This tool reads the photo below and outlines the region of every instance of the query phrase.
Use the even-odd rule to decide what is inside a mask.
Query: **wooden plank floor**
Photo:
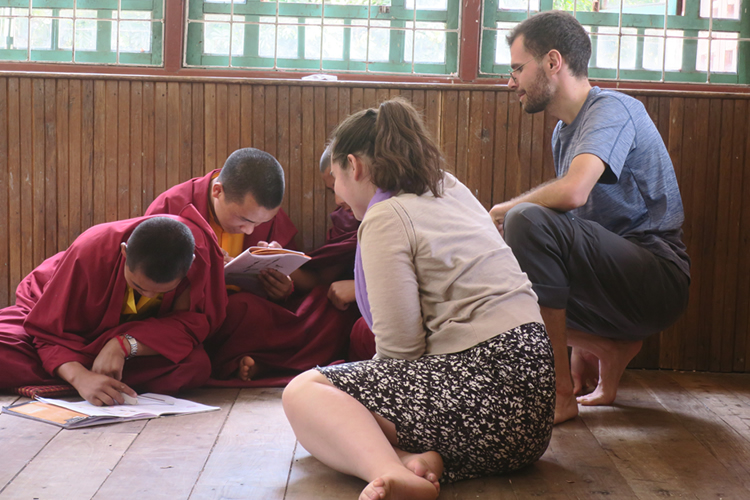
[[[54,426],[4,414],[0,416],[0,499],[67,499],[205,499],[332,500],[356,498],[364,482],[332,471],[315,459],[297,443],[282,411],[279,389],[201,389],[185,395],[189,399],[221,407],[221,411],[73,430],[61,430]],[[444,500],[545,498],[550,499],[651,499],[672,497],[694,499],[750,499],[750,374],[718,374],[647,371],[628,371],[623,379],[615,406],[582,408],[581,417],[556,427],[549,449],[537,464],[510,475],[462,482],[444,487],[439,499]],[[0,395],[3,407],[21,398]]]

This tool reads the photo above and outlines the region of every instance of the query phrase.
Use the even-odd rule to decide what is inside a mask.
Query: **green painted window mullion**
[[[112,52],[111,41],[113,24],[111,11],[99,10],[97,13],[97,19],[108,19],[111,21],[97,21],[97,30],[96,53],[103,53]]]
[[[58,18],[60,14],[60,9],[52,9],[52,15],[54,18],[51,25],[51,50],[59,50],[59,24],[60,20]]]
[[[187,25],[187,37],[184,58],[185,64],[190,65],[202,65],[202,44],[204,28],[203,23],[193,23],[189,22]]]
[[[391,30],[389,34],[390,35],[389,54],[389,63],[403,63],[405,59],[405,31],[401,30]],[[391,27],[405,27],[405,22],[401,21],[391,21]],[[411,32],[408,36],[413,36]]]
[[[693,39],[685,39],[683,43],[682,72],[691,73],[696,71],[697,47],[697,40]],[[681,17],[690,22],[701,21],[700,14],[700,1],[686,1],[684,9],[685,14]],[[683,36],[688,37],[697,37],[699,33],[698,29],[687,29],[683,31]]]
[[[499,19],[498,6],[498,0],[485,0],[484,4],[483,13],[483,28],[495,28],[496,24]]]
[[[188,10],[187,33],[187,37],[184,58],[185,63],[189,65],[203,65],[203,50],[202,52],[204,33],[204,23],[190,22],[192,20],[202,20],[203,16],[197,13],[202,12],[203,0],[189,0]]]
[[[738,42],[738,77],[740,83],[750,83],[750,42]],[[746,38],[744,39],[750,38],[750,15],[741,15],[739,37],[741,39]],[[740,5],[740,12],[744,14],[747,13],[747,9],[750,8],[750,0],[741,0]]]
[[[482,37],[480,60],[480,67],[482,72],[492,72],[494,64],[498,32],[493,29],[483,30]],[[497,20],[498,0],[487,0],[484,5],[483,16],[483,28],[494,28],[497,26]]]
[[[405,60],[405,32],[402,30],[391,30],[389,34],[390,41],[389,46],[389,62],[396,64],[403,63]],[[392,0],[391,5],[392,10],[405,9],[405,0]],[[393,28],[405,28],[405,21],[399,20],[392,20],[389,25]],[[416,25],[412,27],[416,30]],[[413,36],[413,32],[408,35]]]
[[[636,49],[636,54],[635,58],[636,70],[643,70],[644,45],[645,28],[637,28]]]
[[[459,34],[455,32],[446,32],[446,73],[458,74],[459,43]],[[460,29],[460,4],[459,0],[448,0],[447,6],[446,29],[456,30]]]
[[[446,29],[460,29],[460,0],[448,0],[447,6]]]
[[[154,21],[152,24],[152,33],[151,56],[151,64],[158,65],[163,65],[163,24],[159,21]]]
[[[344,20],[343,43],[343,61],[350,62],[351,54],[351,19]]]
[[[458,33],[448,32],[445,34],[446,38],[446,73],[458,73]]]
[[[300,25],[297,28],[297,57],[301,59],[305,59],[306,26],[301,25],[306,22],[304,18],[298,18],[297,21]],[[321,31],[320,35],[322,40],[323,35],[322,24],[321,26]],[[320,56],[322,59],[322,52]]]
[[[697,38],[700,33],[696,30],[686,30],[682,33],[686,37],[693,37],[693,39],[683,39],[682,70],[684,72],[696,72],[697,50],[698,42]]]
[[[591,55],[589,64],[590,66],[594,60],[595,62],[597,58],[598,48],[598,36],[591,36]],[[591,26],[591,34],[594,35],[598,32],[598,26]]]
[[[204,4],[203,0],[188,0],[188,20],[203,20],[206,12],[204,8]]]
[[[260,26],[257,24],[245,24],[244,41],[244,56],[255,58],[259,57],[259,46]],[[260,19],[259,16],[250,16],[248,15],[244,17],[246,22],[253,22],[257,23]]]

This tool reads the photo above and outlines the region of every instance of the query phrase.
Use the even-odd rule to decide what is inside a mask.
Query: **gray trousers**
[[[533,285],[541,306],[566,310],[568,327],[598,336],[623,340],[641,340],[670,326],[686,310],[688,299],[689,279],[676,265],[629,240],[607,230],[597,223],[529,203],[522,203],[507,212],[504,224],[505,239]]]

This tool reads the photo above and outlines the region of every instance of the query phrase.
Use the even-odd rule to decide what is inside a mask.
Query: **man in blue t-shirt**
[[[547,112],[560,120],[552,136],[554,162],[557,178],[511,200],[494,206],[490,213],[534,286],[554,350],[557,380],[556,424],[578,415],[577,403],[590,406],[613,403],[620,379],[628,363],[639,352],[643,339],[671,325],[687,307],[690,263],[682,238],[683,208],[674,170],[664,143],[642,104],[629,96],[589,85],[587,68],[592,49],[588,35],[575,18],[567,13],[553,11],[538,14],[519,24],[507,37],[511,52],[511,77],[508,83],[527,113]],[[570,361],[566,347],[573,347]]]

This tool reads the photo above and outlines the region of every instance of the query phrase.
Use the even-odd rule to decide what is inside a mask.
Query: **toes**
[[[426,464],[420,460],[412,460],[408,465],[407,463],[407,468],[413,472],[416,475],[420,477],[425,477],[429,472]]]
[[[378,478],[367,485],[360,495],[359,500],[377,500],[385,498],[385,493],[384,482],[382,478]]]

